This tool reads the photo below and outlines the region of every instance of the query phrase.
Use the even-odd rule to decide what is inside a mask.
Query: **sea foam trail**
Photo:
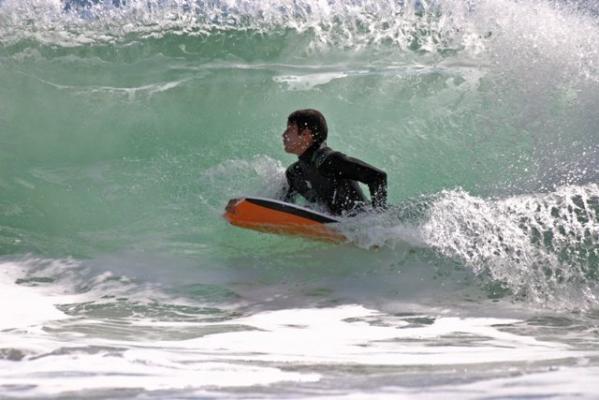
[[[444,191],[416,207],[417,222],[409,221],[394,226],[389,215],[378,217],[383,227],[354,232],[353,239],[367,247],[392,243],[397,240],[432,248],[441,255],[461,261],[478,274],[482,274],[503,285],[516,296],[538,304],[557,305],[567,308],[577,308],[597,305],[597,284],[599,280],[599,187],[595,183],[584,186],[564,186],[553,192],[515,196],[498,200],[478,198],[463,191]]]

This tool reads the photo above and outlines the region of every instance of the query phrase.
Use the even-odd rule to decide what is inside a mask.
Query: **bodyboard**
[[[239,227],[264,232],[279,234],[299,236],[311,239],[341,242],[348,240],[343,234],[337,231],[333,225],[339,222],[334,217],[303,207],[277,200],[257,197],[232,198],[226,206],[224,216],[231,224]]]

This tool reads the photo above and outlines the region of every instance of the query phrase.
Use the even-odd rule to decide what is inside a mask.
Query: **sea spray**
[[[581,187],[561,187],[558,191],[551,193],[517,196],[501,200],[486,200],[474,197],[460,191],[445,192],[431,206],[429,219],[422,228],[425,241],[442,254],[462,260],[477,273],[482,272],[509,288],[515,295],[524,297],[530,301],[553,306],[558,305],[568,308],[578,308],[595,305],[597,300],[593,291],[596,287],[599,268],[599,188],[595,184]]]

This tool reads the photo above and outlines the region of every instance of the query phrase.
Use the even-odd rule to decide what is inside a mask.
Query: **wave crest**
[[[424,240],[443,255],[459,259],[478,273],[483,273],[500,282],[517,295],[538,303],[559,301],[573,307],[597,302],[592,290],[599,278],[599,186],[592,184],[585,186],[563,186],[553,193],[517,196],[502,200],[492,201],[480,199],[461,191],[444,192],[439,199],[432,204],[428,220],[422,227]]]

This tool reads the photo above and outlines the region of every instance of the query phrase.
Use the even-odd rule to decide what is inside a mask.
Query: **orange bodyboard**
[[[232,225],[263,232],[300,236],[312,239],[340,242],[347,241],[346,237],[335,229],[333,225],[339,222],[336,218],[299,206],[277,200],[255,197],[230,199],[226,207],[224,216]]]

